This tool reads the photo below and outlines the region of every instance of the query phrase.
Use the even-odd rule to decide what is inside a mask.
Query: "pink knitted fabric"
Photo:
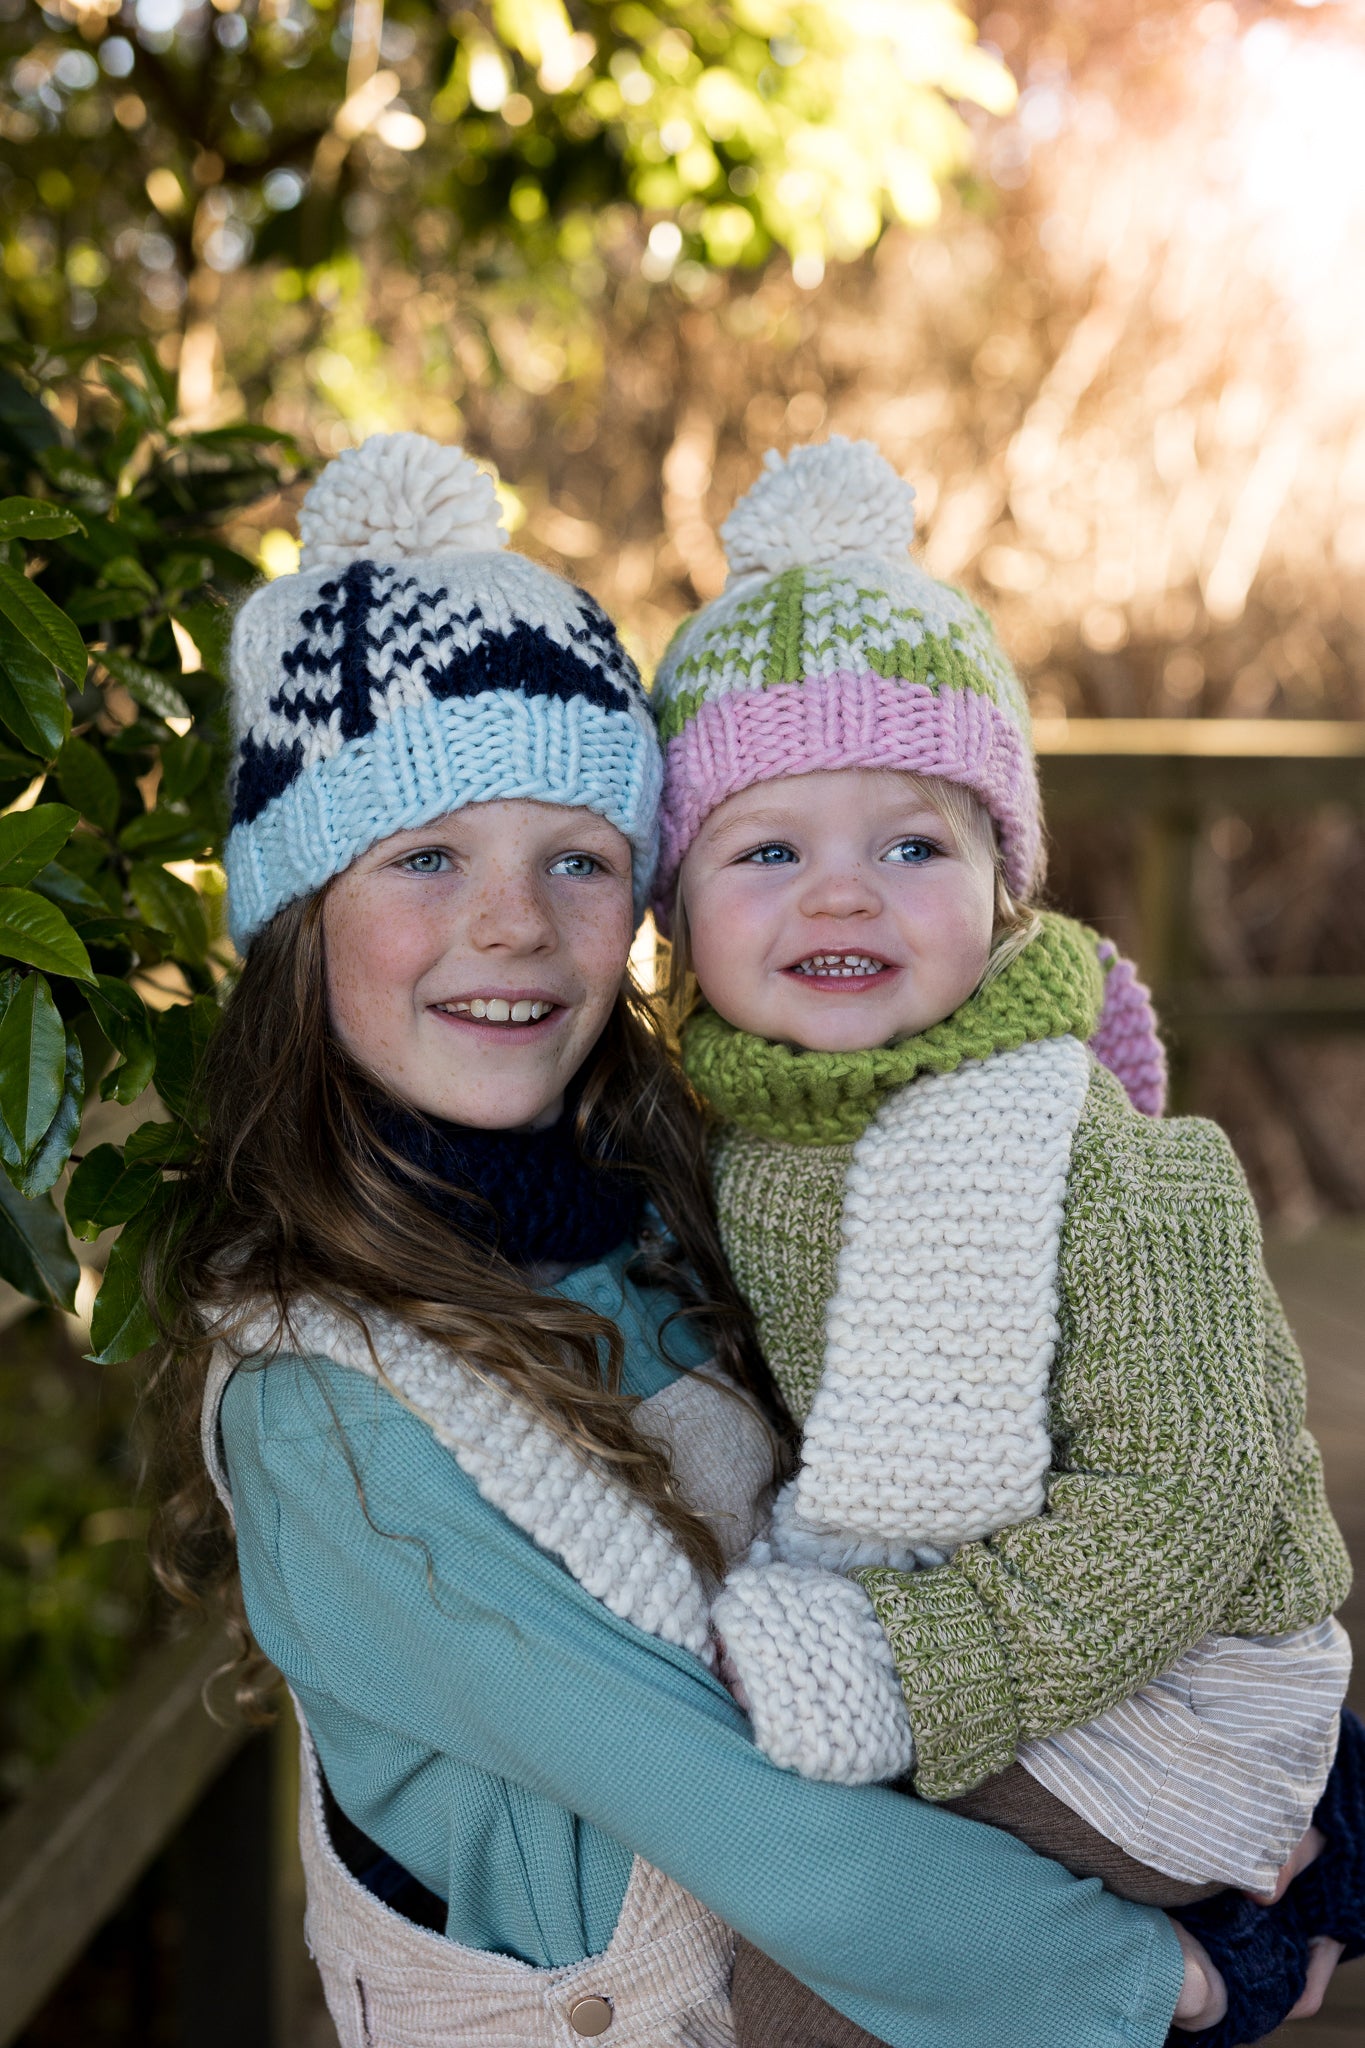
[[[1026,892],[1042,851],[1039,804],[1033,757],[1017,723],[981,693],[886,679],[872,672],[839,671],[806,681],[727,693],[704,702],[667,747],[655,916],[666,932],[679,863],[706,817],[725,798],[760,781],[826,770],[864,767],[909,771],[946,779],[972,788],[998,823],[1008,885],[1019,894]]]
[[[1103,1009],[1089,1046],[1098,1060],[1118,1077],[1137,1110],[1154,1117],[1162,1114],[1166,1102],[1167,1062],[1149,989],[1138,979],[1133,963],[1119,954],[1112,941],[1100,941],[1099,955],[1106,968]]]

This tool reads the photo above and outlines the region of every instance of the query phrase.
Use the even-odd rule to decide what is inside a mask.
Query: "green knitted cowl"
[[[735,1028],[707,1007],[684,1027],[682,1065],[694,1089],[721,1118],[757,1136],[795,1144],[834,1145],[856,1142],[888,1093],[924,1073],[944,1074],[969,1061],[1069,1032],[1085,1042],[1094,1034],[1103,1000],[1103,975],[1094,934],[1071,919],[1047,912],[1037,936],[1006,968],[948,1018],[913,1037],[867,1051],[831,1053],[810,1051],[769,1041]]]

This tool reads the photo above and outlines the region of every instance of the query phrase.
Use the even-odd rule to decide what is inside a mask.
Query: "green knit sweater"
[[[1021,1742],[1084,1724],[1142,1687],[1206,1633],[1274,1634],[1316,1623],[1342,1603],[1350,1565],[1325,1499],[1319,1453],[1304,1425],[1304,1367],[1262,1267],[1259,1225],[1243,1176],[1221,1131],[1193,1118],[1156,1123],[1133,1110],[1119,1084],[1084,1051],[1101,994],[1090,935],[1050,917],[1038,939],[985,991],[924,1036],[870,1054],[821,1055],[765,1044],[704,1013],[684,1036],[686,1071],[719,1115],[712,1162],[726,1255],[755,1312],[768,1359],[807,1437],[795,1497],[810,1526],[950,1560],[936,1568],[854,1567],[894,1651],[914,1733],[917,1789],[930,1798],[952,1797],[1011,1763]]]

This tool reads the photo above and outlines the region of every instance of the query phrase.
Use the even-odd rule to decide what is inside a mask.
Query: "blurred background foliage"
[[[49,599],[83,643],[79,678],[0,617],[0,855],[11,819],[42,814],[52,847],[15,885],[62,916],[96,978],[0,949],[28,990],[5,1043],[44,1023],[45,1081],[34,1107],[0,1076],[0,1102],[23,1123],[0,1178],[1,1317],[36,1297],[13,1218],[43,1215],[55,1302],[7,1330],[0,1421],[26,1471],[57,1457],[36,1492],[0,1487],[0,1677],[45,1668],[39,1715],[0,1731],[14,1761],[73,1724],[142,1627],[136,1539],[109,1548],[99,1516],[130,1500],[127,1446],[139,1321],[129,1237],[90,1333],[95,1288],[121,1223],[144,1211],[192,1127],[192,1052],[232,961],[221,936],[222,609],[255,573],[292,567],[296,505],[312,464],[374,430],[411,427],[464,441],[497,472],[518,545],[590,586],[650,662],[683,612],[724,583],[716,528],[767,449],[838,432],[872,435],[915,484],[926,562],[989,605],[1046,721],[1096,715],[1365,717],[1365,152],[1365,23],[1346,1],[1242,0],[804,0],[565,0],[429,5],[410,0],[0,0],[0,495],[37,499],[74,523],[60,531],[5,528],[3,565]],[[1365,843],[1356,820],[1328,812],[1265,827],[1218,818],[1199,841],[1196,914],[1204,956],[1224,973],[1365,973]],[[1196,1103],[1229,1125],[1268,1214],[1293,1227],[1365,1203],[1365,1063],[1358,1041],[1324,1038],[1276,1050],[1229,1046],[1195,1068]],[[1054,862],[1059,894],[1122,940],[1136,929],[1129,821],[1069,833]],[[31,676],[48,723],[15,709]],[[71,1652],[82,1598],[92,1647]]]
[[[280,355],[319,338],[359,287],[359,261],[398,265],[413,280],[438,272],[489,312],[524,288],[543,301],[547,323],[572,327],[600,301],[622,263],[648,281],[702,282],[708,268],[757,267],[780,248],[812,284],[829,258],[852,259],[874,244],[888,219],[923,224],[938,217],[940,184],[968,171],[971,139],[959,103],[1005,111],[1014,101],[1013,78],[950,0],[661,0],[565,7],[564,0],[495,0],[483,7],[424,5],[418,0],[230,0],[57,0],[55,7],[5,0],[0,42],[6,62],[0,214],[14,315],[30,339],[65,340],[73,329],[100,335],[143,321],[175,335],[182,411],[201,411],[212,389],[222,279],[266,266],[276,304],[296,310],[277,330]],[[258,391],[269,387],[274,351],[253,366]],[[431,369],[437,374],[448,339],[433,330]]]

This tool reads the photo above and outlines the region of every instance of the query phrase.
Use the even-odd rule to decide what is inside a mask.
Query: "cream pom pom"
[[[497,550],[508,544],[493,480],[460,448],[443,445],[419,433],[372,434],[360,447],[346,451],[328,463],[304,499],[299,516],[302,568],[339,566],[357,559],[388,561]]]
[[[763,474],[731,513],[721,530],[732,577],[758,571],[773,575],[794,566],[822,564],[849,554],[868,554],[894,560],[911,544],[914,534],[914,492],[872,443],[834,436],[825,444],[795,449],[785,459],[774,449],[765,454]]]

